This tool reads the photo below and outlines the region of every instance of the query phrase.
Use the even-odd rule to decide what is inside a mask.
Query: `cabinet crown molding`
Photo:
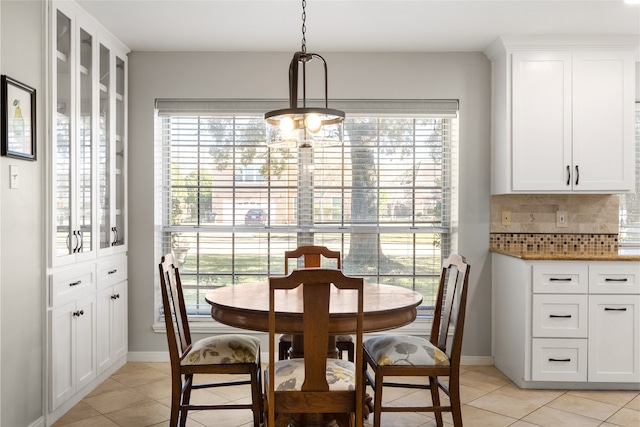
[[[492,61],[497,57],[508,51],[523,50],[567,50],[610,49],[633,50],[637,51],[636,60],[640,60],[640,36],[635,35],[537,35],[535,36],[502,36],[496,40],[484,50],[485,55]]]

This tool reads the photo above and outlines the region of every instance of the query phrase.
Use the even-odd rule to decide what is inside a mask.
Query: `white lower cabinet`
[[[102,373],[113,364],[113,362],[126,354],[127,348],[127,282],[125,281],[98,292],[97,297],[97,366],[98,375]]]
[[[128,291],[126,255],[118,255],[93,262],[54,270],[50,275],[49,284],[50,301],[58,301],[51,304],[48,310],[49,384],[49,401],[46,424],[50,426],[103,381],[125,363],[128,349],[127,312]]]
[[[561,388],[569,383],[584,384],[588,387],[617,388],[625,384],[634,389],[640,389],[640,279],[640,262],[620,261],[529,261],[493,253],[492,271],[493,279],[493,342],[494,364],[520,387]]]
[[[97,374],[96,370],[95,347],[96,298],[93,294],[89,296],[53,309],[50,313],[51,337],[51,365],[50,369],[51,377],[51,410],[55,410],[58,406],[94,380]]]
[[[640,295],[589,295],[589,333],[590,337],[588,350],[589,358],[588,368],[589,374],[589,381],[612,382],[640,381]]]

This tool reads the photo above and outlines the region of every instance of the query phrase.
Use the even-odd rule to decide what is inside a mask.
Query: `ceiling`
[[[638,35],[640,41],[640,5],[629,5],[620,0],[496,0],[492,1],[478,0],[306,0],[306,32],[307,50],[311,52],[371,52],[375,51],[424,52],[441,52],[482,51],[500,35],[562,35],[567,34],[590,35]],[[190,0],[77,0],[81,5],[133,51],[238,51],[245,52],[276,51],[287,52],[300,50],[302,34],[302,8],[300,0],[256,0],[252,1]]]

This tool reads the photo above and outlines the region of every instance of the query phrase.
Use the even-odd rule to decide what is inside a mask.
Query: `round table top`
[[[267,282],[258,282],[222,287],[207,293],[205,299],[212,307],[212,318],[224,324],[244,329],[264,332],[268,331],[269,296],[269,287]],[[422,296],[415,291],[392,285],[364,283],[364,333],[392,329],[411,323],[416,318],[418,305],[422,302]],[[300,287],[289,291],[276,292],[276,333],[302,333],[302,294]],[[355,307],[356,296],[354,292],[340,290],[333,288],[330,305],[330,320],[329,329],[334,335],[355,333],[356,327]],[[281,310],[285,306],[287,311]]]

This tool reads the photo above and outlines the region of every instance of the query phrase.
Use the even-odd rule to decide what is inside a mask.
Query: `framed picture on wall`
[[[5,156],[28,160],[36,160],[36,90],[3,74],[0,82],[2,90],[1,103],[2,128],[1,133],[1,154]]]

